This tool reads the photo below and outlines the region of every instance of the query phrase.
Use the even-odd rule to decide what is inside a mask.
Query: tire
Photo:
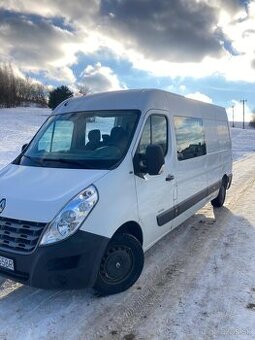
[[[211,201],[212,206],[218,208],[223,206],[225,201],[226,195],[226,184],[223,182],[222,182],[220,187],[219,192],[217,197]]]
[[[99,294],[104,296],[118,293],[126,290],[136,282],[142,271],[144,263],[144,254],[141,243],[133,236],[129,234],[118,234],[110,241],[102,258],[99,270],[94,288]]]

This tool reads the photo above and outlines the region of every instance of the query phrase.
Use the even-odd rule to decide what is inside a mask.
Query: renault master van
[[[13,162],[0,171],[0,274],[27,285],[44,288],[71,288],[94,287],[100,294],[112,294],[125,290],[135,283],[142,271],[144,263],[144,253],[160,239],[210,201],[214,207],[222,206],[232,178],[232,167],[231,144],[227,117],[225,109],[160,90],[148,89],[110,92],[69,99],[60,104],[49,117],[28,145],[24,145],[20,154]]]

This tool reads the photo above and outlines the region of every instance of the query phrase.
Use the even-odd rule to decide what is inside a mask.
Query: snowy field
[[[244,130],[240,128],[231,128],[232,145],[233,155],[233,159],[234,161],[245,157],[250,154],[254,153],[255,151],[255,129],[244,129]]]
[[[232,132],[234,167],[233,171],[234,177],[233,185],[229,191],[225,207],[213,210],[209,204],[164,238],[146,253],[145,267],[141,277],[136,284],[127,291],[114,296],[101,298],[95,296],[92,290],[66,291],[57,290],[51,291],[30,288],[0,277],[0,339],[12,340],[37,339],[139,339],[251,339],[255,338],[255,168],[255,131],[235,128]],[[43,109],[0,110],[0,169],[19,153],[21,146],[29,140],[51,111]]]
[[[32,138],[34,134],[52,111],[48,109],[34,108],[13,108],[11,109],[0,109],[0,168],[2,167],[14,159],[19,153],[23,144],[27,143]]]

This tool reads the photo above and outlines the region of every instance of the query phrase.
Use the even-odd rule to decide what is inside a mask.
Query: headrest
[[[101,133],[99,129],[93,129],[95,130],[90,130],[88,134],[88,140],[91,142],[99,142],[101,138]]]
[[[127,137],[127,134],[123,127],[121,127],[115,126],[117,127],[113,127],[111,131],[111,139],[112,141],[116,141],[120,140],[125,137]]]

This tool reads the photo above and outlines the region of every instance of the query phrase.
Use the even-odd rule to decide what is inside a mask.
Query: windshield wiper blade
[[[69,159],[61,158],[58,158],[54,159],[43,159],[44,161],[55,162],[70,164],[78,165],[83,166],[84,166],[84,163],[80,161]]]
[[[44,166],[43,162],[39,161],[39,160],[32,157],[28,156],[24,154],[21,156],[24,157],[30,160],[31,161],[36,163],[43,167],[44,167]]]

